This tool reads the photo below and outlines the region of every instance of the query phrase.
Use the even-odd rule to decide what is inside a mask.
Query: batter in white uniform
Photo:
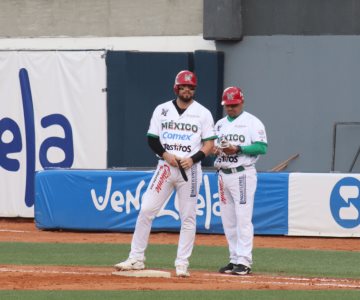
[[[222,105],[224,105],[227,116],[220,120],[215,124],[215,128],[218,139],[213,151],[217,156],[215,162],[215,166],[219,170],[218,177],[218,183],[221,217],[226,238],[229,246],[230,258],[229,264],[221,268],[218,272],[238,275],[251,274],[253,239],[254,232],[252,221],[254,199],[257,183],[257,173],[255,168],[255,164],[260,154],[265,154],[267,150],[267,141],[265,129],[263,123],[255,116],[243,110],[244,97],[242,91],[237,87],[229,87],[224,90],[222,98]]]
[[[196,205],[200,186],[202,179],[201,160],[212,151],[216,137],[214,130],[214,122],[210,111],[193,99],[197,81],[195,74],[186,70],[178,73],[175,80],[174,88],[177,98],[157,106],[152,116],[148,133],[148,143],[152,150],[160,157],[157,168],[143,196],[141,208],[137,221],[131,245],[131,251],[127,260],[115,265],[116,270],[140,270],[145,268],[145,254],[153,220],[173,191],[176,190],[179,203],[179,211],[181,226],[176,261],[175,259],[176,275],[180,277],[189,277],[188,266],[194,243],[196,230]],[[180,172],[181,167],[185,175]]]

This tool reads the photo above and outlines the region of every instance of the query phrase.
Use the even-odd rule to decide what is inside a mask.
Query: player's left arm
[[[230,144],[229,147],[222,149],[224,153],[228,155],[243,154],[251,156],[263,155],[266,154],[268,145],[267,144],[267,138],[264,125],[258,118],[254,118],[251,123],[250,128],[251,144],[242,146],[238,145],[234,145]]]
[[[207,109],[204,114],[204,119],[202,137],[202,148],[199,150],[202,151],[205,155],[205,157],[212,153],[215,144],[214,141],[218,138],[217,133],[215,129],[214,122],[211,112]]]
[[[216,136],[211,139],[207,140],[205,140],[203,141],[203,145],[201,149],[199,150],[205,154],[205,157],[209,155],[211,152],[212,154],[212,150],[214,146],[214,141],[216,138]]]
[[[237,146],[237,153],[238,153],[255,156],[258,155],[263,155],[267,153],[267,143],[257,141],[257,142],[252,143],[251,145],[245,146]]]
[[[258,155],[262,155],[266,154],[268,146],[267,143],[267,137],[265,129],[265,127],[262,122],[258,119],[254,117],[251,127],[252,128],[251,133],[252,142],[250,145],[244,146],[238,146],[238,153],[254,156]]]
[[[196,157],[197,154],[193,155],[194,164],[195,163],[201,160],[207,156],[211,153],[214,147],[214,140],[217,139],[217,135],[215,130],[213,117],[212,116],[209,110],[204,111],[204,117],[202,125],[202,146],[198,153],[200,152],[202,153],[201,157]]]
[[[254,156],[266,154],[267,150],[267,144],[262,142],[255,142],[250,145],[246,146],[234,145],[230,144],[229,147],[222,149],[224,153],[228,155],[243,154]]]

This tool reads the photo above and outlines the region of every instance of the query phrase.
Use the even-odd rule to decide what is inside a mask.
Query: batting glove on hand
[[[224,149],[224,148],[228,148],[230,145],[229,141],[223,136],[220,138],[220,143],[219,148]]]
[[[230,145],[226,148],[222,149],[225,154],[229,155],[233,155],[238,153],[239,151],[239,147],[231,144],[228,144]]]

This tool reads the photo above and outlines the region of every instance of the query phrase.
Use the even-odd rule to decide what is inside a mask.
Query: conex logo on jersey
[[[355,178],[351,177],[345,177],[338,182],[334,187],[331,193],[330,202],[330,207],[332,215],[335,221],[341,226],[345,228],[353,228],[360,225],[360,181]]]
[[[72,129],[70,124],[66,117],[60,114],[52,114],[41,118],[41,127],[46,128],[54,125],[61,126],[64,132],[64,138],[56,137],[50,137],[44,140],[40,146],[39,155],[39,159],[40,163],[43,168],[52,167],[72,167],[74,157],[73,144]],[[26,149],[26,172],[25,195],[25,204],[29,207],[33,206],[34,202],[34,179],[36,155],[35,134],[35,125],[33,103],[29,77],[26,69],[21,69],[19,73],[20,83],[22,98],[24,117]],[[12,172],[17,172],[20,168],[20,161],[15,158],[10,158],[9,155],[21,152],[23,148],[20,128],[18,124],[10,118],[4,118],[0,120],[0,166],[6,170]],[[51,147],[59,148],[64,152],[65,156],[64,160],[59,162],[50,162],[47,155],[48,151]]]
[[[173,140],[191,140],[192,134],[180,134],[176,133],[164,132],[162,135],[162,136],[164,139]]]

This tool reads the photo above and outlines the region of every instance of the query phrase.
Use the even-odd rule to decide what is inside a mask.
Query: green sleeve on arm
[[[267,144],[262,142],[256,142],[248,146],[241,146],[241,153],[248,155],[261,155],[266,154],[267,150]]]
[[[202,142],[210,140],[214,140],[218,138],[216,135],[214,136],[212,136],[208,138],[204,139],[202,139]]]

